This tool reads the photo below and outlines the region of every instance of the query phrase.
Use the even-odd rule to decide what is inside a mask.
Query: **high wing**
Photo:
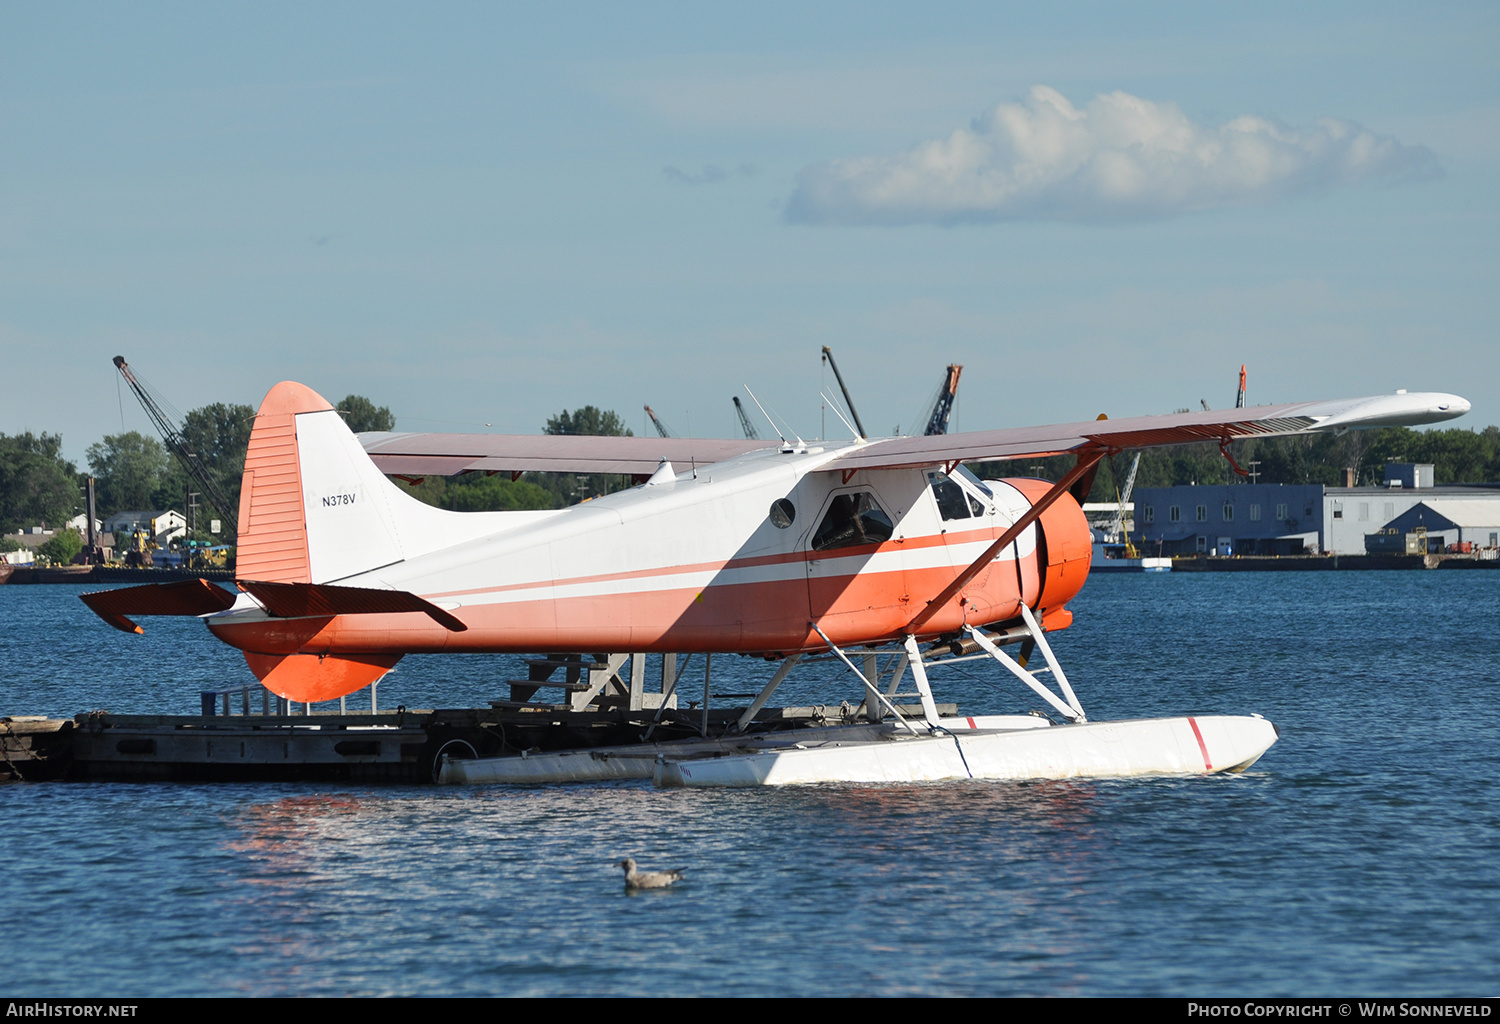
[[[1470,410],[1470,402],[1448,393],[1401,393],[1345,400],[1298,403],[939,435],[874,440],[842,453],[827,467],[843,470],[910,467],[981,460],[1007,460],[1089,451],[1114,451],[1206,441],[1227,443],[1236,439],[1433,423],[1461,416]],[[693,462],[701,466],[779,445],[778,441],[555,435],[514,435],[371,432],[359,435],[361,444],[383,474],[404,476],[453,475],[468,471],[511,474],[513,478],[527,471],[650,475],[664,458],[679,467]]]
[[[514,478],[527,471],[651,475],[664,458],[679,467],[692,464],[707,465],[751,451],[776,447],[777,441],[563,435],[518,435],[370,432],[358,435],[362,446],[383,474],[401,476],[453,475],[470,471],[510,474]]]
[[[1207,441],[1228,442],[1245,438],[1425,424],[1455,418],[1469,411],[1469,401],[1447,393],[1402,393],[1355,399],[1274,405],[1203,412],[1078,422],[1044,427],[1026,427],[942,435],[876,440],[840,455],[828,468],[846,471],[911,467],[979,460],[995,461],[1097,451],[1106,452]]]

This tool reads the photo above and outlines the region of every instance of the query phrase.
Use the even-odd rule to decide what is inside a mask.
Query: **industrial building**
[[[138,530],[145,530],[153,542],[161,547],[166,547],[170,542],[186,538],[186,519],[180,512],[169,510],[131,510],[118,512],[104,522],[104,529],[126,539]]]
[[[1500,485],[1467,485],[1433,486],[1432,465],[1393,462],[1387,466],[1385,486],[1343,487],[1249,483],[1135,488],[1135,536],[1143,553],[1169,555],[1209,554],[1228,555],[1366,554],[1367,550],[1387,550],[1391,541],[1366,542],[1368,537],[1392,538],[1391,529],[1403,535],[1421,525],[1445,545],[1470,542],[1477,548],[1494,547],[1500,539]]]
[[[1462,551],[1500,547],[1500,501],[1463,497],[1434,497],[1425,499],[1392,520],[1381,531],[1366,538],[1366,548],[1372,553],[1425,553],[1451,550]]]

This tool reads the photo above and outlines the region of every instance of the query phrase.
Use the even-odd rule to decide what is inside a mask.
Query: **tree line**
[[[135,430],[106,436],[86,449],[87,473],[61,456],[61,435],[27,433],[11,436],[0,434],[0,532],[11,533],[34,524],[55,527],[84,511],[86,478],[95,477],[97,515],[101,520],[123,511],[182,510],[188,489],[199,490],[182,466],[158,439]],[[516,481],[505,475],[471,473],[452,478],[430,477],[420,481],[396,480],[398,486],[427,503],[458,512],[557,508],[629,486],[631,478],[611,475],[528,474]],[[187,446],[237,511],[244,460],[256,410],[247,405],[217,403],[187,412],[180,432]],[[544,433],[631,436],[620,415],[589,405],[548,418]],[[396,418],[388,407],[378,406],[364,396],[350,394],[334,406],[353,432],[395,430]],[[206,531],[212,519],[225,517],[201,497],[192,539],[207,543],[233,543],[235,538],[223,532],[216,538]]]
[[[136,430],[104,437],[86,448],[87,472],[61,456],[61,435],[24,433],[12,436],[0,434],[0,532],[9,533],[34,525],[57,526],[86,510],[86,478],[95,478],[97,516],[102,520],[121,512],[175,509],[185,513],[184,500],[189,490],[200,490],[183,467],[157,438]],[[233,511],[237,511],[243,465],[256,410],[247,405],[215,403],[187,412],[179,432],[204,471],[213,479]],[[335,406],[354,430],[394,430],[395,419],[388,408],[376,406],[364,396],[350,395]],[[225,532],[216,537],[207,531],[212,520],[228,518],[200,496],[193,539],[207,543],[233,543],[235,538]]]

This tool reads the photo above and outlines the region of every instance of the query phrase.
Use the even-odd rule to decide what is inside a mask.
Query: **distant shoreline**
[[[232,583],[235,577],[233,570],[221,569],[196,570],[179,568],[136,568],[109,566],[67,566],[42,568],[17,566],[5,581],[6,585],[88,583],[156,583],[199,578]]]
[[[1201,556],[1172,559],[1172,572],[1296,571],[1448,569],[1500,569],[1500,560],[1480,558],[1474,555],[1446,554],[1411,555],[1365,554],[1359,555],[1229,556]]]

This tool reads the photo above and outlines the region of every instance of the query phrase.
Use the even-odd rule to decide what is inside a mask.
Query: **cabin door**
[[[807,584],[812,617],[835,642],[866,639],[896,630],[905,622],[907,589],[901,549],[892,539],[895,528],[885,503],[872,487],[858,485],[836,489],[823,501],[816,527],[807,540]]]

